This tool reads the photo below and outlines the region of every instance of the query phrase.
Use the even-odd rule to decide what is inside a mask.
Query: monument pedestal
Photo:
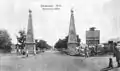
[[[26,38],[25,47],[27,54],[35,54],[36,52],[35,44],[34,39],[33,31],[32,18],[32,12],[33,11],[29,10],[29,17],[28,22],[27,33]]]
[[[76,44],[74,43],[68,43],[68,50],[70,55],[75,55],[77,51],[76,52],[77,42]]]
[[[28,42],[30,43],[25,43],[26,49],[27,52],[28,50],[28,54],[34,54],[36,52],[35,43],[32,43]]]

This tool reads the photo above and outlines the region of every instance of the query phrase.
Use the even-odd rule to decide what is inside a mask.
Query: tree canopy
[[[11,39],[7,31],[8,30],[0,30],[0,49],[4,50],[6,52],[10,52],[11,50],[11,46],[12,44]]]
[[[19,34],[17,37],[16,35],[18,43],[15,45],[20,49],[24,49],[25,47],[26,35],[25,30],[21,30],[18,32]],[[36,46],[36,50],[41,49],[47,49],[51,48],[51,46],[47,44],[48,43],[44,40],[36,40],[38,39],[35,40]]]
[[[25,46],[26,36],[25,30],[21,30],[18,32],[19,34],[17,37],[16,35],[18,43],[15,45],[17,45],[19,49],[24,49]]]
[[[45,40],[36,40],[36,49],[43,49],[41,50],[46,49],[50,49],[52,47],[48,44],[47,43]]]

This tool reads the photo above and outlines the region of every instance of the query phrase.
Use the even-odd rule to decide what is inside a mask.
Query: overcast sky
[[[100,30],[101,36],[100,41],[101,39],[101,42],[107,41],[109,39],[114,37],[118,37],[120,36],[120,32],[117,30],[120,30],[120,24],[119,26],[120,20],[120,0],[0,0],[0,29],[7,29],[10,34],[11,37],[13,42],[16,43],[16,38],[15,36],[19,30],[24,29],[24,28],[27,29],[28,19],[28,9],[31,9],[32,11],[33,21],[34,33],[34,37],[39,39],[43,39],[47,41],[48,43],[52,45],[60,38],[64,38],[68,33],[69,26],[70,22],[70,12],[71,8],[74,8],[75,24],[77,33],[84,43],[85,43],[85,31],[89,29],[89,28],[93,26]],[[60,10],[42,10],[41,5],[57,5],[55,4],[59,4],[63,7],[60,7]]]

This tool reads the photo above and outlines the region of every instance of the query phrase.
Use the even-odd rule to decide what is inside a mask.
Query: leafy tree
[[[66,49],[67,49],[68,36],[67,36],[63,39],[59,39],[56,43],[54,47],[59,50]],[[80,40],[79,35],[77,35],[77,40],[78,44],[76,45],[80,46],[81,38]]]
[[[18,43],[15,45],[18,46],[19,49],[24,49],[25,46],[26,36],[25,30],[21,30],[17,33],[19,33],[19,36],[16,36],[17,38]]]
[[[50,44],[49,46],[45,40],[38,40],[40,41],[36,40],[36,49],[42,49],[40,50],[46,49],[50,49],[51,48]]]
[[[5,30],[0,30],[0,49],[4,50],[6,52],[10,52],[12,48],[11,47],[12,44],[11,39],[7,31]]]
[[[59,39],[57,43],[56,43],[54,47],[59,50],[66,49],[67,49],[67,40],[65,39],[61,40],[63,39]]]

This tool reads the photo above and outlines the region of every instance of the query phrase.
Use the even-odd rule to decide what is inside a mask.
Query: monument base
[[[27,50],[28,54],[34,54],[36,50],[35,49],[35,43],[26,43],[25,48],[26,46],[26,52]]]
[[[68,53],[71,55],[76,55],[77,53],[77,49],[76,51],[77,44],[75,43],[68,43]]]

